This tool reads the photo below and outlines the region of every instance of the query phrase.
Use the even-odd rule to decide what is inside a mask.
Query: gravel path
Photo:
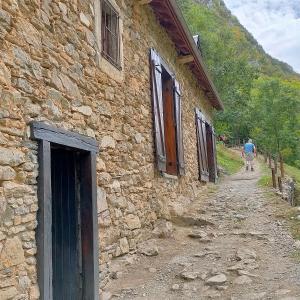
[[[234,300],[267,299],[276,299],[287,300],[300,299],[300,264],[291,256],[294,250],[294,242],[285,225],[285,221],[276,219],[278,212],[287,209],[288,205],[256,185],[260,175],[258,170],[254,172],[242,171],[235,176],[229,177],[218,185],[218,190],[199,202],[195,202],[188,213],[182,217],[180,225],[173,225],[174,231],[173,236],[169,238],[151,240],[146,252],[151,255],[156,254],[156,244],[159,252],[157,256],[148,256],[136,253],[117,259],[113,264],[115,278],[111,282],[102,298],[111,299],[147,299],[151,300],[184,299],[227,299]],[[198,226],[188,224],[197,224],[205,219],[208,225]]]

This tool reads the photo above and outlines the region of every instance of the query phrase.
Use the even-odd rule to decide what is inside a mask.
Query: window
[[[159,171],[172,175],[184,175],[184,167],[183,140],[182,133],[181,110],[181,98],[180,87],[173,74],[169,71],[168,67],[165,63],[155,51],[151,48],[151,65],[152,87],[153,112],[154,118],[155,140],[157,164]]]
[[[217,171],[216,150],[216,146],[214,128],[206,121],[204,116],[199,109],[196,108],[195,111],[196,124],[197,146],[198,157],[199,173],[199,180],[206,182],[210,181],[211,182],[215,182],[217,178]]]
[[[119,15],[112,5],[106,0],[102,0],[102,4],[101,27],[101,34],[102,56],[119,69],[121,68],[120,61],[120,43],[119,20]]]

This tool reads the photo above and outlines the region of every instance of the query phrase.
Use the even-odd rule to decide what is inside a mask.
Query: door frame
[[[39,207],[37,216],[38,222],[36,233],[37,251],[37,256],[38,282],[40,290],[40,296],[42,300],[53,300],[52,274],[52,204],[51,181],[51,144],[53,143],[83,151],[88,154],[83,162],[85,169],[85,175],[83,178],[83,185],[84,190],[81,195],[87,204],[84,208],[82,214],[91,213],[91,218],[90,223],[86,226],[86,230],[90,231],[92,238],[85,240],[91,250],[91,254],[88,258],[83,258],[83,298],[86,300],[95,300],[99,299],[99,255],[98,232],[97,209],[97,193],[96,156],[99,151],[98,143],[92,138],[48,125],[42,122],[31,122],[31,138],[38,141],[38,160],[39,164],[38,187],[38,205]]]

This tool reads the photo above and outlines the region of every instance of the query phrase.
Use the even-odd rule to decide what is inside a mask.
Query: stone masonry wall
[[[98,68],[96,56],[97,48],[95,40],[94,1],[82,0],[0,0],[0,299],[39,299],[39,292],[37,282],[35,229],[37,225],[36,214],[38,209],[37,188],[38,162],[36,141],[30,140],[28,124],[33,120],[44,121],[50,124],[95,138],[99,142],[101,150],[97,162],[98,204],[101,273],[100,280],[101,288],[106,284],[109,262],[112,258],[126,253],[135,248],[137,243],[142,240],[158,218],[169,219],[172,203],[178,201],[189,203],[204,187],[198,182],[198,178],[194,108],[199,106],[209,118],[212,109],[187,67],[178,64],[174,46],[148,6],[136,7],[133,0],[121,0],[117,2],[122,12],[124,57],[124,81],[116,81]],[[163,178],[157,171],[155,165],[149,65],[149,47],[154,47],[174,70],[182,91],[183,116],[186,175],[177,180]]]

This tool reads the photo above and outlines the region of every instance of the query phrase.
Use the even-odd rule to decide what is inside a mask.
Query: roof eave
[[[177,30],[180,37],[185,43],[185,49],[189,50],[188,54],[194,56],[194,62],[189,64],[192,71],[205,88],[205,93],[213,107],[218,110],[223,110],[224,106],[214,85],[209,75],[206,67],[201,56],[200,52],[195,43],[192,35],[189,30],[184,18],[175,0],[153,0],[149,3],[154,11],[158,12],[158,17],[161,12],[157,11],[158,6],[168,8],[169,12],[172,16],[172,20],[167,20],[174,22],[175,29]],[[165,27],[167,31],[172,30],[165,25],[161,25]],[[163,19],[160,19],[161,23],[167,21]],[[170,38],[174,37],[174,33],[173,31]],[[176,46],[176,41],[174,41],[174,42]]]

